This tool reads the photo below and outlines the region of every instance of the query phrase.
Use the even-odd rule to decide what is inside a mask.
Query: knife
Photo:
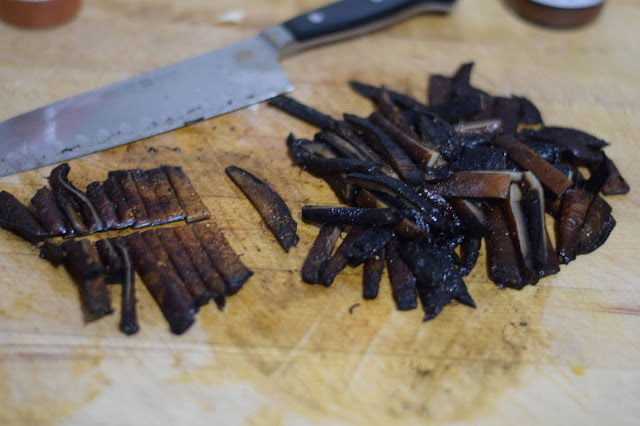
[[[0,177],[71,159],[142,139],[254,104],[293,90],[292,85],[278,64],[281,59],[311,47],[373,31],[415,14],[423,12],[449,12],[456,0],[343,0],[304,14],[267,29],[255,36],[225,47],[39,108],[0,123]]]

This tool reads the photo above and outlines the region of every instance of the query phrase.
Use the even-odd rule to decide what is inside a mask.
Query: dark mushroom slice
[[[384,90],[377,98],[376,100],[381,114],[385,120],[392,124],[392,127],[402,133],[415,140],[419,138],[417,134],[413,130],[402,114],[397,110],[388,92]]]
[[[403,311],[417,308],[417,298],[416,279],[408,265],[402,259],[398,251],[398,243],[397,239],[393,239],[387,247],[386,256],[387,268],[392,289],[392,293],[397,309]]]
[[[532,284],[537,282],[538,277],[534,269],[534,259],[531,246],[529,230],[522,204],[523,196],[522,192],[518,184],[511,184],[509,197],[505,205],[506,216],[509,221],[510,227],[519,259],[521,273],[526,284]]]
[[[357,129],[349,123],[345,121],[336,121],[332,130],[347,141],[350,144],[361,154],[363,159],[365,159],[376,162],[383,165],[381,172],[387,175],[396,177],[397,175],[390,165],[385,160],[381,154],[362,137]],[[320,132],[318,136],[326,134],[330,135],[332,132]]]
[[[348,259],[346,255],[346,250],[363,231],[362,228],[353,227],[348,232],[342,242],[338,247],[335,252],[326,263],[320,274],[318,282],[323,285],[328,287],[332,284],[335,278],[348,264]]]
[[[385,249],[383,248],[364,262],[363,275],[363,299],[371,300],[377,298],[379,290],[379,284],[381,280],[385,264]]]
[[[609,178],[611,172],[609,163],[605,157],[599,164],[593,166],[589,169],[590,173],[589,178],[584,181],[583,184],[581,183],[580,187],[595,196],[601,191]]]
[[[372,208],[321,206],[302,206],[302,217],[303,221],[323,224],[338,225],[350,225],[362,227],[386,225],[392,225],[400,222],[404,218],[398,211],[390,208]]]
[[[130,171],[139,194],[149,218],[149,226],[155,226],[164,224],[168,221],[163,207],[160,203],[156,191],[156,186],[148,172],[138,169]]]
[[[612,208],[601,196],[595,196],[588,209],[582,229],[580,233],[579,242],[577,250],[577,254],[587,254],[602,246],[609,236],[616,224],[615,219],[611,216]]]
[[[603,159],[603,154],[602,148],[609,144],[584,132],[575,129],[556,127],[544,127],[540,130],[524,129],[518,134],[518,138],[528,142],[543,142],[552,143],[558,146],[563,153],[573,157],[573,161],[585,165],[594,165],[600,163]]]
[[[451,78],[446,76],[435,74],[431,74],[429,77],[427,98],[430,106],[436,105],[448,102],[452,98],[453,92],[453,82]]]
[[[225,169],[227,174],[242,191],[260,214],[268,227],[286,252],[300,240],[296,233],[297,229],[297,224],[293,218],[289,209],[284,201],[270,186],[259,179],[252,174],[236,166],[230,166]]]
[[[118,224],[117,229],[123,229],[128,228],[134,225],[136,220],[133,209],[129,207],[124,194],[120,186],[114,177],[115,176],[109,176],[102,185],[103,189],[113,204],[118,218]]]
[[[500,287],[508,287],[518,289],[523,288],[527,283],[522,274],[518,257],[518,249],[515,244],[507,217],[499,204],[493,204],[490,206],[485,204],[486,226],[485,240],[486,242],[488,275],[493,282]]]
[[[76,241],[67,241],[62,244],[63,249],[66,253],[63,264],[73,279],[78,284],[87,320],[94,320],[112,313],[111,300],[106,281],[105,270],[95,245],[86,239]]]
[[[197,223],[192,226],[202,245],[216,269],[223,279],[225,283],[225,290],[227,295],[235,294],[254,273],[244,265],[237,254],[228,242],[222,231],[213,222],[208,223]]]
[[[187,176],[181,168],[172,166],[163,165],[162,168],[165,172],[171,184],[180,204],[186,215],[186,219],[187,223],[192,223],[210,218],[211,214],[204,204]]]
[[[50,236],[65,236],[73,232],[73,231],[64,214],[57,205],[56,199],[53,193],[48,187],[44,186],[38,190],[31,200],[31,203],[35,209],[37,216],[45,229],[49,232]]]
[[[48,241],[44,241],[40,248],[39,257],[48,261],[56,267],[64,263],[65,258],[67,253],[62,244],[58,244]]]
[[[148,226],[151,224],[150,219],[132,176],[128,170],[110,171],[108,175],[120,189],[128,207],[129,207],[132,212],[135,219],[134,228],[140,228]],[[114,199],[113,195],[117,195],[117,191],[114,190],[114,193],[110,193],[112,200]],[[121,208],[121,204],[119,205],[117,201],[114,201],[120,210]]]
[[[155,191],[157,201],[164,213],[165,223],[169,223],[185,219],[185,213],[181,206],[165,172],[162,168],[155,168],[145,172],[152,183]]]
[[[459,171],[490,170],[503,170],[507,169],[507,161],[506,152],[499,148],[480,146],[472,148],[463,148],[461,155],[456,161],[452,163],[452,169]]]
[[[333,122],[333,118],[295,100],[287,96],[282,95],[271,99],[268,104],[277,108],[312,125],[322,128],[330,128]]]
[[[512,96],[512,98],[517,100],[520,103],[519,118],[518,122],[530,125],[534,125],[543,124],[543,120],[541,114],[539,110],[532,101],[525,97],[516,96]]]
[[[495,97],[493,103],[494,115],[499,118],[502,123],[502,130],[505,135],[514,135],[517,133],[520,116],[521,104],[519,100],[514,98]]]
[[[73,230],[71,233],[67,234],[67,237],[89,235],[91,232],[89,228],[85,223],[79,211],[79,205],[71,195],[64,191],[59,189],[53,189],[54,194],[57,203],[60,209],[64,214]]]
[[[343,115],[347,121],[355,125],[362,130],[374,146],[392,166],[405,182],[413,186],[419,185],[422,181],[422,174],[420,171],[403,150],[391,139],[391,137],[379,129],[371,122],[367,119],[350,114]]]
[[[127,335],[133,335],[139,331],[139,327],[137,317],[135,291],[135,269],[128,250],[124,245],[119,242],[115,241],[111,243],[121,258],[122,277],[121,304],[121,315],[119,327],[122,332]]]
[[[290,133],[286,140],[287,146],[292,157],[295,161],[298,156],[306,154],[322,158],[336,158],[340,157],[353,158],[349,153],[342,152],[340,148],[335,148],[321,138],[317,138],[313,140],[296,138],[294,134]],[[320,132],[315,135],[318,135],[323,132]]]
[[[12,232],[17,235],[33,244],[48,238],[50,234],[40,223],[33,213],[10,193],[3,190],[0,194],[0,227]]]
[[[511,173],[495,172],[457,172],[452,174],[451,177],[433,184],[425,184],[425,187],[439,195],[446,197],[471,198],[486,198],[505,199],[509,197],[509,192],[513,177]]]
[[[365,229],[350,242],[352,243],[344,247],[344,254],[348,261],[349,265],[356,266],[364,262],[382,250],[395,235],[392,229],[388,227],[382,226],[380,227],[371,227]]]
[[[165,231],[159,229],[145,232],[154,232],[155,236],[147,236],[147,238],[156,239],[162,246],[165,253],[189,292],[191,293],[197,306],[201,306],[207,303],[214,295],[211,289],[208,288],[200,276],[189,255],[174,232],[168,229]],[[222,293],[223,287],[220,285],[218,296]],[[142,234],[144,239],[145,233]]]
[[[525,188],[521,203],[525,218],[531,246],[531,252],[536,271],[539,277],[550,275],[559,272],[559,266],[551,244],[546,225],[545,208],[545,200],[542,186],[533,173],[529,172],[523,172],[523,180]]]
[[[172,332],[178,335],[187,331],[195,321],[194,315],[196,311],[191,295],[181,286],[174,282],[170,274],[166,273],[166,268],[159,264],[159,260],[155,257],[140,234],[134,233],[121,240],[116,241],[126,243],[137,271],[140,275],[145,286],[153,297],[169,325]]]
[[[510,136],[500,136],[493,141],[494,145],[505,150],[510,158],[526,170],[530,170],[544,186],[551,190],[557,196],[561,196],[573,184],[570,180],[551,164],[546,161],[532,150],[515,138]]]
[[[423,321],[431,320],[437,316],[445,306],[454,299],[475,308],[475,303],[469,294],[463,280],[455,266],[453,257],[447,249],[438,248],[419,242],[409,242],[400,245],[401,254],[406,263],[410,266],[417,280],[416,284],[418,292],[425,314]]]
[[[460,122],[453,126],[454,131],[460,136],[485,135],[491,137],[495,137],[505,133],[501,119],[497,118],[492,119],[469,121]]]
[[[347,181],[363,188],[384,193],[401,201],[407,208],[416,210],[424,219],[429,225],[441,229],[448,229],[451,223],[439,208],[431,201],[419,195],[410,187],[402,181],[381,175],[369,175],[357,173],[352,173],[347,176]]]
[[[418,164],[423,164],[429,167],[433,166],[440,155],[439,152],[428,148],[416,137],[411,136],[395,126],[383,116],[378,113],[373,113],[369,118],[373,124],[385,133],[388,134],[413,161]]]
[[[423,115],[420,116],[419,122],[420,134],[423,141],[428,146],[440,152],[450,161],[457,159],[461,155],[462,149],[461,139],[450,124],[439,117],[435,115]]]
[[[96,209],[104,224],[104,230],[116,229],[120,229],[123,227],[120,221],[119,221],[115,207],[99,182],[93,182],[88,185],[86,191],[87,196]]]
[[[604,195],[612,195],[625,194],[630,191],[630,187],[621,175],[618,169],[615,165],[614,162],[607,158],[608,165],[609,171],[609,176],[602,189]]]
[[[460,198],[452,198],[451,203],[452,207],[455,211],[457,216],[459,217],[464,228],[465,233],[477,237],[483,237],[485,230],[485,226],[486,216],[482,208],[473,202],[472,201]]]
[[[199,276],[207,287],[212,292],[211,296],[215,301],[219,309],[223,309],[226,303],[225,286],[224,281],[218,272],[191,226],[182,226],[178,227],[157,229],[157,233],[165,247],[171,247],[178,251],[181,246],[188,256]]]
[[[302,267],[301,273],[303,281],[309,284],[314,284],[319,282],[320,274],[329,258],[341,233],[341,227],[327,224],[322,226],[313,244],[306,257]]]
[[[334,158],[336,153],[340,156],[345,158],[356,159],[363,161],[371,161],[370,150],[363,151],[345,138],[330,130],[324,130],[315,134],[314,139],[317,143],[323,143],[329,146],[334,152]]]
[[[591,194],[583,190],[574,188],[567,191],[562,200],[561,209],[561,214],[558,222],[557,233],[558,231],[557,245],[556,249],[560,263],[567,264],[576,258],[580,235],[585,222],[585,220],[592,198]]]
[[[107,283],[112,284],[119,284],[123,282],[124,278],[123,274],[126,272],[123,267],[121,254],[117,250],[111,240],[107,239],[97,240],[95,244],[105,271],[104,271]]]
[[[481,238],[469,234],[465,234],[460,244],[460,261],[458,270],[461,276],[468,276],[475,266],[478,259],[481,246]]]
[[[182,279],[176,267],[171,260],[160,239],[154,229],[151,229],[140,233],[147,246],[153,255],[158,260],[158,265],[166,274],[170,275],[171,279],[177,286],[181,287],[182,292],[189,295],[192,298],[196,308],[207,301],[198,300],[193,294],[187,284]]]
[[[94,205],[84,193],[73,185],[68,179],[68,175],[70,168],[69,163],[63,163],[52,170],[49,179],[50,186],[55,190],[57,194],[64,193],[71,197],[77,204],[85,225],[86,225],[89,233],[99,232],[105,229],[104,223]]]
[[[451,98],[455,99],[461,96],[476,96],[480,98],[481,102],[481,110],[473,117],[476,119],[485,119],[490,117],[493,113],[493,106],[494,98],[487,93],[471,85],[470,81],[474,62],[469,62],[461,65],[454,74],[451,79],[452,81],[452,94]]]
[[[294,160],[295,164],[299,165],[311,172],[322,173],[349,173],[353,172],[374,173],[380,169],[381,165],[374,162],[348,158],[325,158],[304,152],[298,154]]]

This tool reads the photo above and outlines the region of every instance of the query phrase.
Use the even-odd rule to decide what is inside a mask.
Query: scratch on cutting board
[[[315,320],[304,335],[299,340],[296,344],[289,352],[286,358],[271,375],[271,377],[275,377],[281,374],[291,363],[293,359],[297,356],[300,351],[300,348],[305,345],[308,340],[315,330],[320,322],[321,316],[317,316]]]
[[[362,369],[368,360],[370,356],[370,351],[373,346],[377,341],[384,327],[380,327],[377,331],[374,337],[370,341],[365,351],[361,354],[360,359],[351,376],[347,388],[351,391],[356,380],[361,374]]]

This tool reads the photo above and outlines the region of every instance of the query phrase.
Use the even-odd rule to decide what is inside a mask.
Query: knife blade
[[[449,12],[456,0],[343,0],[303,14],[267,29],[257,35],[211,52],[160,68],[33,110],[0,123],[0,177],[64,161],[139,140],[257,103],[293,90],[293,86],[280,67],[280,60],[308,48],[373,31],[415,14],[423,12]]]

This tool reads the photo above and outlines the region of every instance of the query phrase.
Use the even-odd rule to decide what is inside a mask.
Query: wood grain
[[[301,205],[337,202],[324,183],[291,166],[283,141],[289,131],[311,137],[314,129],[264,105],[201,122],[190,127],[71,161],[71,179],[80,187],[105,178],[108,170],[158,167],[162,163],[182,166],[232,245],[256,274],[220,313],[213,304],[200,310],[196,325],[183,336],[173,337],[149,294],[138,286],[140,332],[130,339],[118,331],[118,314],[84,325],[76,289],[65,272],[38,259],[35,248],[2,230],[0,239],[0,424],[330,424],[363,424],[472,422],[476,424],[633,424],[640,415],[640,338],[640,268],[638,243],[640,212],[639,126],[640,6],[636,0],[609,0],[600,18],[590,26],[572,31],[547,30],[521,21],[501,1],[461,0],[450,17],[420,16],[366,37],[324,47],[287,59],[282,65],[296,86],[293,96],[328,113],[368,114],[373,106],[351,92],[346,81],[355,78],[425,97],[427,73],[451,73],[462,61],[475,60],[474,83],[494,93],[526,95],[539,105],[547,123],[579,127],[613,143],[607,150],[633,189],[627,196],[607,197],[618,224],[604,247],[565,266],[559,274],[521,291],[499,290],[488,281],[484,267],[477,267],[466,281],[479,309],[448,305],[435,321],[422,324],[420,311],[396,312],[385,273],[377,301],[361,300],[361,267],[341,274],[330,289],[302,284],[299,270],[318,229],[299,221]],[[71,24],[47,31],[23,31],[0,23],[0,120],[61,98],[229,43],[323,3],[319,0],[244,1],[86,0],[81,14]],[[300,243],[285,255],[248,201],[223,172],[231,164],[257,172],[285,199],[299,223]],[[0,187],[26,202],[45,181],[53,166],[0,179]],[[238,25],[219,25],[216,18],[232,9],[243,9],[247,18]]]

